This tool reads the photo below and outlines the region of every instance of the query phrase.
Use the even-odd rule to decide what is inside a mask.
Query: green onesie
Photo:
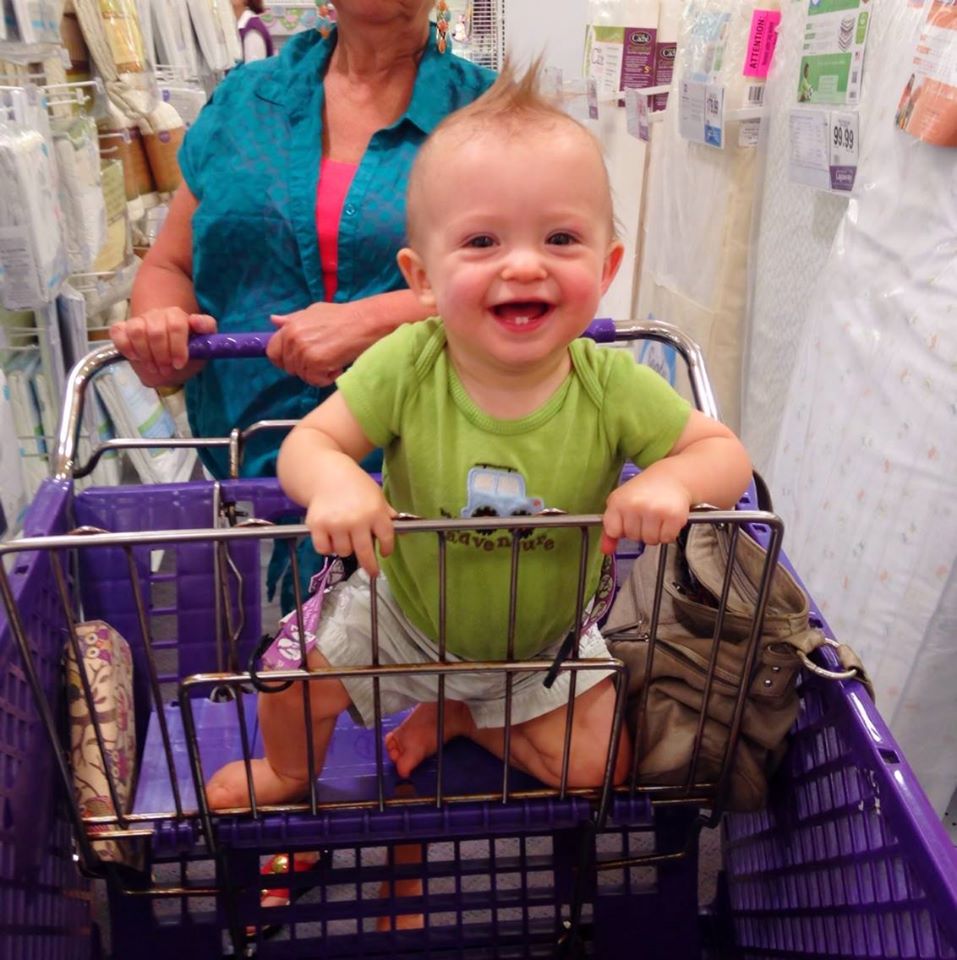
[[[552,507],[573,514],[601,513],[627,459],[643,468],[667,455],[682,432],[691,407],[653,370],[637,364],[628,350],[600,348],[586,339],[571,343],[572,372],[542,408],[516,421],[490,418],[471,401],[450,362],[439,318],[402,326],[367,350],[337,382],[348,406],[371,442],[384,448],[384,493],[394,509],[426,518],[533,514]],[[470,660],[504,660],[507,650],[511,537],[505,530],[489,533],[470,531],[449,535],[447,554],[447,650]],[[517,597],[516,658],[528,659],[566,634],[574,622],[581,535],[577,530],[534,530],[521,540]],[[395,552],[382,563],[392,591],[409,620],[437,643],[439,637],[437,534],[397,535]],[[597,529],[592,531],[586,600],[594,593],[601,567]]]

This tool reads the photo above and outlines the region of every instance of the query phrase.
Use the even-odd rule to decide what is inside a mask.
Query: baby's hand
[[[381,556],[391,555],[394,540],[393,517],[397,514],[386,501],[379,487],[370,476],[362,474],[334,491],[329,495],[316,495],[310,502],[305,519],[316,550],[323,555],[333,553],[343,557],[354,553],[361,567],[371,576],[378,576],[379,568],[375,551],[375,539],[378,540]]]
[[[614,490],[608,498],[603,518],[602,553],[613,554],[620,538],[638,540],[650,545],[673,542],[687,521],[692,502],[691,493],[673,478],[647,470]]]

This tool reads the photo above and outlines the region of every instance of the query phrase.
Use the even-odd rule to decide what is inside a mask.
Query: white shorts
[[[372,664],[370,617],[370,579],[361,568],[348,580],[334,587],[324,602],[316,634],[316,649],[332,667],[366,666]],[[379,661],[381,665],[438,662],[438,647],[407,620],[397,604],[384,577],[377,579],[377,598]],[[505,673],[498,671],[489,673],[447,674],[445,684],[446,698],[467,703],[476,726],[484,728],[505,727]],[[568,700],[571,671],[561,671],[550,688],[544,686],[545,671],[513,673],[512,724],[525,722],[563,707]],[[435,701],[439,698],[436,674],[406,674],[380,677],[380,702],[383,715],[398,712],[418,703]],[[354,718],[368,728],[374,725],[373,684],[370,678],[340,678],[352,701]],[[599,659],[612,657],[600,632],[594,625],[581,636],[578,659]],[[576,697],[593,687],[612,672],[597,669],[577,671]],[[561,646],[561,641],[541,651],[535,659],[552,662]],[[447,652],[448,662],[464,662],[462,658]]]

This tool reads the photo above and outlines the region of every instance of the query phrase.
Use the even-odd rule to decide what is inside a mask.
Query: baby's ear
[[[605,293],[616,275],[621,264],[625,250],[624,243],[617,239],[612,242],[606,255],[603,267],[601,285],[601,293]]]
[[[397,263],[409,287],[417,296],[422,304],[429,309],[435,309],[436,305],[435,296],[430,283],[421,257],[412,248],[406,247],[400,250],[397,255]]]

